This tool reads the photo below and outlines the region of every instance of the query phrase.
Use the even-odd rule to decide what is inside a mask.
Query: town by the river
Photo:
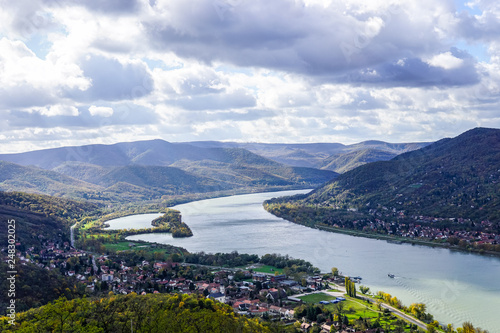
[[[187,238],[172,238],[170,234],[146,234],[130,236],[126,239],[170,244],[182,247],[191,252],[229,252],[233,251],[263,255],[267,253],[278,253],[309,261],[326,273],[333,267],[338,267],[343,274],[362,277],[362,284],[370,287],[372,291],[382,290],[396,296],[408,305],[415,302],[426,303],[429,311],[442,323],[452,323],[457,326],[466,320],[492,332],[500,332],[500,317],[497,312],[500,307],[500,258],[408,244],[394,244],[381,240],[363,238],[317,230],[292,223],[276,217],[265,211],[262,206],[263,201],[273,197],[308,192],[304,191],[286,191],[232,196],[193,202],[172,207],[181,211],[183,220],[192,230],[195,236]],[[150,222],[159,214],[147,214],[117,219],[106,222],[114,229],[150,227]],[[389,278],[388,273],[394,274],[395,278]]]

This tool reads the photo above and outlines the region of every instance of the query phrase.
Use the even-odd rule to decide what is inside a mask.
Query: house
[[[312,327],[312,325],[308,323],[302,323],[300,328],[302,328],[300,329],[304,332],[309,332],[309,331]]]
[[[267,295],[266,294],[266,298],[274,302],[280,301],[278,300],[281,298],[283,300],[287,299],[287,295],[285,291],[281,289],[277,291],[269,291]]]
[[[282,274],[280,275],[276,275],[271,277],[271,282],[278,282],[286,280],[286,275]]]
[[[253,281],[265,282],[267,279],[267,275],[259,273],[254,273],[252,277]]]
[[[226,296],[223,294],[219,292],[217,293],[212,293],[207,296],[207,298],[211,298],[222,303],[225,303],[226,301]]]
[[[113,275],[111,274],[102,274],[101,277],[101,281],[113,281]]]

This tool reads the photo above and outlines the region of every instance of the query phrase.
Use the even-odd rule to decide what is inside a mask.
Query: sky
[[[272,0],[38,0],[0,1],[0,154],[63,146],[143,140],[160,138],[172,142],[208,140],[283,143],[337,142],[348,144],[374,139],[392,142],[434,141],[444,137],[452,137],[477,126],[500,128],[500,2],[492,0],[459,1],[449,0]]]

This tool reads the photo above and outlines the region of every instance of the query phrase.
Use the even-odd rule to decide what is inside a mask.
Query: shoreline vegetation
[[[187,237],[194,235],[188,225],[182,221],[182,217],[179,211],[167,208],[160,211],[163,215],[151,221],[151,227],[138,229],[106,229],[107,225],[106,222],[114,219],[128,216],[159,212],[151,207],[140,207],[132,210],[116,212],[102,216],[96,219],[96,216],[90,217],[86,217],[76,224],[75,232],[77,248],[98,252],[115,252],[124,247],[122,244],[128,244],[128,247],[135,246],[135,243],[142,243],[155,244],[154,248],[166,248],[167,251],[178,248],[167,244],[160,244],[145,242],[130,242],[126,240],[128,236],[147,233],[170,233],[174,238]],[[183,249],[179,248],[183,252],[187,252]]]
[[[106,244],[111,242],[115,244],[121,242],[127,242],[126,237],[133,235],[148,233],[171,233],[173,237],[190,237],[193,235],[192,231],[186,223],[182,221],[182,217],[179,211],[169,208],[176,205],[198,201],[240,195],[272,192],[278,190],[273,187],[268,187],[264,189],[260,188],[251,190],[243,189],[197,194],[192,194],[177,196],[170,198],[163,197],[161,202],[158,201],[151,203],[140,202],[135,204],[109,205],[91,216],[86,216],[76,223],[75,232],[75,236],[81,240],[77,245],[84,249],[89,246],[93,248],[100,248]],[[128,216],[144,214],[150,214],[153,213],[163,213],[164,215],[152,221],[152,228],[130,229],[118,229],[114,230],[106,229],[110,225],[105,222],[115,219]],[[294,190],[311,190],[310,188],[299,186],[292,186],[286,189],[279,188],[278,192],[284,192]]]
[[[269,266],[275,274],[270,273],[266,275],[271,276],[283,274],[294,280],[307,289],[309,285],[309,278],[313,279],[320,289],[329,289],[325,279],[337,277],[333,269],[331,274],[320,274],[319,270],[304,260],[291,258],[286,255],[266,255],[260,258],[255,255],[245,255],[235,252],[228,254],[219,254],[190,253],[184,249],[169,245],[138,241],[123,241],[131,230],[110,230],[106,231],[101,229],[105,222],[115,217],[158,211],[152,207],[138,207],[134,210],[116,212],[96,218],[102,212],[96,212],[91,216],[78,216],[78,226],[75,231],[79,235],[76,247],[91,252],[79,251],[63,244],[65,238],[55,242],[46,241],[41,244],[43,255],[34,252],[26,253],[26,257],[41,261],[48,260],[54,265],[54,273],[60,270],[63,275],[67,273],[77,274],[86,271],[93,275],[102,273],[102,265],[97,271],[93,270],[93,258],[100,253],[111,254],[110,258],[104,258],[101,263],[107,266],[106,270],[119,269],[118,263],[123,260],[133,267],[146,273],[148,269],[153,269],[151,274],[159,274],[163,277],[169,276],[177,279],[183,278],[186,273],[191,279],[198,274],[207,274],[212,271],[208,267],[216,263],[221,270],[229,268],[234,271],[234,276],[242,281],[246,278],[244,270],[252,270],[248,264],[256,262]],[[36,324],[36,320],[32,321],[28,317],[32,314],[44,312],[51,325],[57,321],[49,318],[48,312],[52,313],[56,310],[67,308],[68,303],[63,299],[53,301],[45,308],[35,308],[23,313],[18,313],[27,319],[24,325]],[[161,211],[164,215],[154,220],[153,224],[160,228],[170,223],[181,223],[181,217],[178,211],[171,209],[165,209]],[[109,283],[101,282],[100,274],[95,287],[101,293],[96,295],[103,298],[111,287]],[[361,315],[356,312],[356,317],[351,313],[348,322],[362,325],[361,320],[358,324],[355,319]],[[162,269],[155,272],[154,262],[164,265]],[[354,284],[350,284],[349,291],[356,297]],[[307,312],[311,309],[315,309],[318,305],[314,304],[303,309]],[[106,247],[102,244],[116,244],[115,250]],[[72,305],[85,301],[78,301],[85,298],[74,298]],[[31,210],[34,206],[23,201],[24,205]],[[337,312],[333,311],[327,314],[333,318]],[[124,296],[109,295],[106,299],[116,297],[128,297]],[[55,247],[60,249],[57,255],[54,251]],[[336,282],[342,286],[343,278]],[[50,213],[49,217],[55,218],[58,216]],[[144,260],[150,260],[151,264],[145,264]],[[44,204],[40,203],[38,209],[43,208]],[[389,313],[384,314],[387,318],[391,318]],[[381,322],[387,320],[379,316]],[[189,268],[182,265],[190,265]],[[194,286],[190,284],[188,289]],[[363,291],[360,285],[359,290]]]
[[[352,236],[369,238],[383,240],[394,243],[405,243],[416,245],[445,248],[454,251],[500,257],[500,252],[495,249],[500,249],[500,245],[494,245],[495,251],[487,250],[470,242],[453,237],[447,239],[413,238],[388,234],[385,229],[374,231],[355,229],[357,223],[367,219],[367,217],[358,212],[326,208],[311,207],[294,204],[291,200],[302,197],[302,195],[276,198],[264,201],[263,205],[264,209],[275,216],[282,218],[290,222],[325,231],[344,234]],[[392,221],[383,223],[395,224]],[[329,224],[323,223],[328,220]]]

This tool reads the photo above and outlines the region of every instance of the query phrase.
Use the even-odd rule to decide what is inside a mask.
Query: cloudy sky
[[[252,142],[333,142],[352,143],[373,139],[395,142],[426,141],[455,136],[473,127],[500,127],[500,4],[494,0],[457,1],[449,0],[331,0],[107,0],[0,0],[0,153],[17,152],[42,148],[93,143],[110,143],[158,138],[173,141],[215,140]]]

